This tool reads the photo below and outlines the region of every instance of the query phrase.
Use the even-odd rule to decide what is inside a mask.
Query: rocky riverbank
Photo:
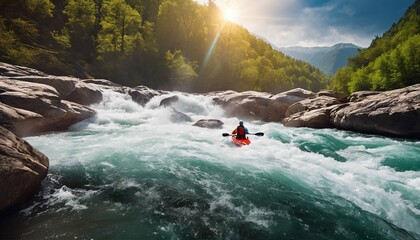
[[[141,105],[148,103],[153,97],[168,93],[164,91],[155,90],[142,86],[131,88],[119,85],[103,79],[88,79],[84,80],[70,77],[49,75],[30,68],[0,63],[0,150],[2,154],[0,161],[0,195],[5,197],[0,200],[0,210],[8,208],[22,201],[33,193],[47,173],[48,167],[48,158],[34,149],[28,143],[18,138],[53,131],[65,131],[73,124],[95,116],[96,112],[87,106],[102,102],[102,91],[109,89],[129,95],[133,101]],[[212,92],[206,94],[225,110],[227,116],[267,122],[278,122],[291,127],[335,128],[364,133],[378,134],[387,136],[420,139],[420,83],[406,88],[385,92],[358,92],[348,96],[338,92],[324,91],[316,93],[302,89],[295,89],[277,94],[264,93],[251,91],[238,93],[234,91]],[[159,106],[172,109],[171,120],[175,122],[191,122],[192,118],[173,107],[179,98],[175,95],[162,100]],[[196,127],[221,128],[224,123],[216,119],[203,119],[191,125]]]
[[[229,116],[263,121],[280,122],[286,126],[293,127],[328,128],[334,128],[356,132],[404,138],[420,139],[420,83],[405,88],[384,92],[373,92],[369,91],[357,92],[349,96],[339,92],[325,91],[315,93],[302,89],[295,89],[275,95],[267,93],[251,92],[238,93],[233,91],[210,93],[216,103],[221,105]]]

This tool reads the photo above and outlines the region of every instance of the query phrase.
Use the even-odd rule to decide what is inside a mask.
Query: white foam
[[[87,209],[87,206],[81,203],[84,199],[89,199],[91,195],[97,192],[98,191],[88,190],[81,190],[71,189],[65,186],[62,186],[62,187],[53,192],[50,196],[46,196],[48,200],[46,204],[47,205],[56,205],[63,204],[65,205],[58,210],[59,211],[68,210],[66,209],[77,211]]]
[[[102,165],[110,168],[116,168],[116,166],[108,162],[101,162]]]
[[[224,117],[222,109],[213,105],[211,97],[178,93],[172,93],[154,98],[144,107],[132,102],[127,95],[111,92],[104,92],[104,103],[92,106],[98,112],[98,116],[83,125],[80,129],[89,133],[80,136],[73,133],[54,134],[47,136],[32,137],[27,139],[36,147],[49,156],[52,168],[79,163],[85,167],[95,167],[99,164],[108,168],[119,168],[108,161],[111,155],[116,154],[120,163],[134,164],[132,158],[144,167],[166,171],[181,179],[201,179],[196,182],[212,196],[217,196],[217,200],[211,203],[211,208],[222,206],[242,214],[251,221],[262,226],[273,224],[269,221],[270,211],[248,205],[249,211],[236,207],[232,202],[233,197],[229,190],[224,188],[223,183],[199,169],[183,168],[179,162],[188,159],[196,159],[232,169],[245,169],[249,174],[268,173],[278,173],[300,186],[330,197],[329,201],[335,201],[334,198],[344,198],[364,210],[378,215],[400,227],[420,234],[419,208],[420,196],[420,172],[416,171],[399,172],[382,164],[385,158],[402,147],[412,148],[418,145],[377,137],[366,137],[333,130],[314,130],[302,128],[287,128],[277,123],[245,122],[250,132],[266,132],[266,137],[249,136],[253,144],[239,149],[230,143],[230,139],[221,136],[221,132],[230,132],[238,123],[238,119]],[[192,122],[173,124],[170,120],[171,109],[159,107],[160,100],[177,94],[179,101],[173,106],[196,120],[203,118],[217,118],[225,123],[222,129],[207,129],[191,126]],[[347,160],[343,163],[316,152],[301,151],[301,143],[323,143],[324,139],[320,134],[331,136],[347,146],[335,153]],[[80,202],[80,196],[70,189],[62,188],[50,200],[68,205],[75,209],[82,209],[87,206]],[[288,139],[291,143],[284,143],[269,136],[278,136]],[[123,183],[127,187],[139,187],[135,181]],[[388,188],[391,183],[399,183],[395,188]]]

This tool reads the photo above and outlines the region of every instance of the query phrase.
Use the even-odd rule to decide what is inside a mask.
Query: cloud
[[[375,35],[381,35],[390,28],[391,25],[399,20],[403,15],[405,11],[415,0],[299,0],[215,0],[220,7],[230,7],[235,8],[238,13],[238,24],[242,25],[252,32],[264,37],[274,44],[280,47],[298,45],[309,46],[332,45],[339,42],[350,42],[364,47],[368,46]]]

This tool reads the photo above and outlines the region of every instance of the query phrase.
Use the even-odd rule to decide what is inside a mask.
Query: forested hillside
[[[347,92],[352,92],[362,90],[389,90],[403,87],[418,83],[420,83],[420,0],[416,0],[414,4],[408,9],[403,17],[398,23],[393,25],[382,37],[376,37],[372,42],[369,48],[363,50],[355,57],[350,59],[348,66],[340,69],[333,77],[331,87],[334,89]]]
[[[65,74],[82,77],[106,78],[118,83],[133,86],[142,84],[155,88],[174,89],[188,91],[206,91],[232,89],[237,90],[255,90],[273,92],[278,92],[297,87],[318,90],[326,86],[328,77],[313,66],[290,58],[279,52],[272,49],[270,45],[252,35],[245,29],[224,19],[220,10],[214,2],[210,1],[205,5],[201,5],[192,0],[33,0],[29,1],[1,0],[0,5],[0,61],[32,67],[54,74]]]
[[[292,57],[309,63],[318,68],[329,75],[329,76],[333,76],[338,69],[344,66],[347,66],[348,58],[357,55],[357,54],[361,48],[353,44],[347,43],[340,43],[330,47],[294,47],[280,48],[278,49],[287,55]]]

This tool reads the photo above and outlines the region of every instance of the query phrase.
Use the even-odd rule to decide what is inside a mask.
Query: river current
[[[420,142],[403,139],[396,139],[329,129],[287,128],[280,124],[244,121],[250,132],[265,132],[263,137],[250,135],[251,145],[238,148],[226,137],[222,137],[222,132],[231,132],[238,122],[237,118],[227,118],[220,107],[213,105],[211,97],[174,92],[154,98],[144,107],[132,102],[129,96],[106,90],[103,103],[90,106],[98,112],[96,117],[75,125],[69,131],[24,138],[51,159],[49,173],[35,197],[12,213],[0,219],[0,239],[266,239],[420,239]],[[160,100],[174,95],[179,95],[179,101],[173,105],[177,110],[188,115],[195,121],[212,118],[223,120],[224,129],[208,129],[195,127],[190,123],[171,123],[171,108],[159,107]]]

